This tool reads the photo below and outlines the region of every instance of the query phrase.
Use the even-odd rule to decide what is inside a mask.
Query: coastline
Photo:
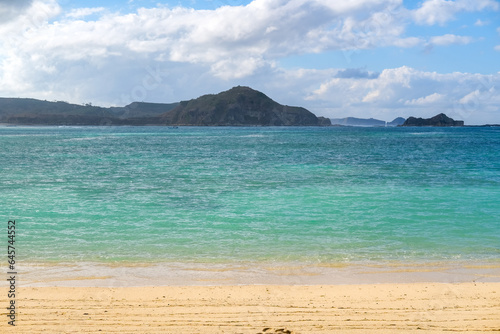
[[[222,263],[176,262],[143,263],[131,262],[99,263],[90,262],[70,263],[18,263],[19,281],[22,287],[131,287],[154,286],[193,286],[246,285],[339,285],[362,284],[385,284],[390,283],[399,284],[428,282],[441,283],[500,282],[500,261],[477,261],[455,262],[450,261],[432,262],[424,262],[324,263],[284,262],[234,262]],[[8,284],[4,282],[0,286]]]

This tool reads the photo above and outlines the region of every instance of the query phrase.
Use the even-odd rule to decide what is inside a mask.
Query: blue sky
[[[384,0],[196,0],[158,1],[143,0],[117,1],[21,0],[16,2],[0,0],[0,96],[28,97],[103,105],[125,105],[133,101],[172,102],[226,90],[236,85],[247,85],[262,91],[280,103],[303,106],[317,115],[329,117],[371,117],[387,120],[400,116],[429,117],[441,112],[470,124],[500,123],[500,2],[495,0],[428,0],[418,1]]]

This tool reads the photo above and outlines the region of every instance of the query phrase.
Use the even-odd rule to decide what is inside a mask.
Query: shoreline
[[[218,286],[241,285],[340,285],[363,284],[399,284],[428,282],[443,283],[490,282],[500,282],[500,261],[475,261],[459,262],[443,261],[441,262],[415,262],[403,263],[399,262],[379,263],[314,263],[292,262],[241,262],[219,263],[175,262],[145,263],[27,263],[19,262],[17,266],[19,285],[25,287],[132,287],[155,286]],[[0,286],[6,286],[8,282],[2,282]]]

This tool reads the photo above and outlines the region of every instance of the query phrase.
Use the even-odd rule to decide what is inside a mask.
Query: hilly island
[[[261,92],[242,86],[238,86],[226,91],[216,94],[205,95],[195,99],[168,104],[156,103],[134,102],[124,107],[114,107],[106,108],[97,106],[72,104],[60,101],[53,102],[22,98],[0,98],[0,123],[18,125],[154,125],[177,126],[183,125],[190,126],[327,126],[332,124],[328,118],[318,117],[305,108],[282,105],[274,101]]]

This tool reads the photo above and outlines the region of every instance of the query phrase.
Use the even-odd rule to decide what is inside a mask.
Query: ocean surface
[[[6,229],[8,220],[16,220],[16,261],[36,263],[152,263],[169,262],[222,264],[246,262],[361,263],[410,263],[456,261],[489,263],[500,261],[500,128],[419,128],[203,127],[0,127],[0,196],[1,218]]]

